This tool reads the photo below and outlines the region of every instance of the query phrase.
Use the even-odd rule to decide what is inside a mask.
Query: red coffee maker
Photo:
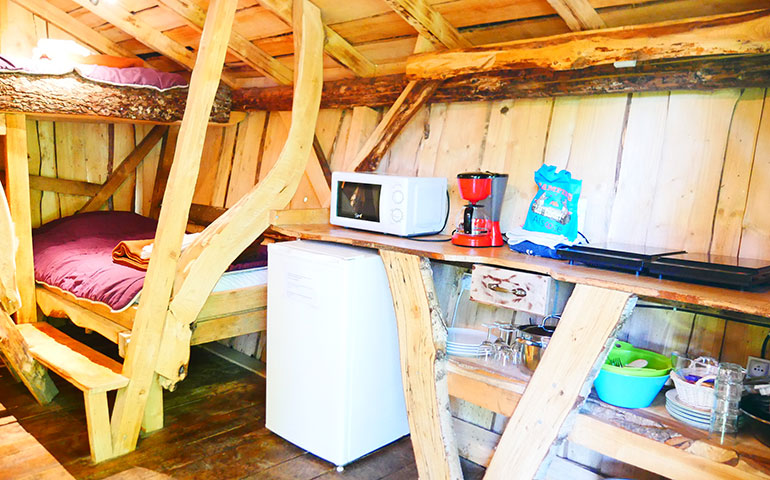
[[[508,175],[488,172],[468,172],[457,175],[460,195],[469,202],[463,209],[455,231],[452,237],[452,244],[470,247],[479,247],[500,246],[504,244],[499,225],[501,211]]]

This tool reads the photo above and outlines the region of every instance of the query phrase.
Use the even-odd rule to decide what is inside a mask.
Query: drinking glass
[[[739,405],[743,391],[743,380],[745,372],[742,366],[736,364],[723,362],[719,364],[714,387],[714,401],[711,415],[709,433],[713,440],[722,444],[734,442],[738,431],[738,419],[740,415]]]

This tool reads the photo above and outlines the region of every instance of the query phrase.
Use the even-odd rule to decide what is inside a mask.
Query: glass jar
[[[710,422],[710,439],[721,444],[734,442],[738,429],[738,422],[740,411],[739,405],[743,391],[743,380],[745,372],[742,366],[731,363],[720,363],[717,371],[714,388],[714,399]]]

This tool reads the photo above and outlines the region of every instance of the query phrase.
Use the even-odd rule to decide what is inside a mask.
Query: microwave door
[[[370,184],[357,182],[340,182],[338,185],[337,215],[341,217],[380,223],[380,203],[381,185]]]

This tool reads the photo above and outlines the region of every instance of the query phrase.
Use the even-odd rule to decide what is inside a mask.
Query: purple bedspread
[[[154,238],[157,221],[129,212],[90,212],[53,221],[33,231],[33,240],[35,275],[36,280],[72,293],[78,297],[106,303],[114,310],[119,310],[128,305],[141,290],[146,272],[113,263],[111,253],[113,249],[120,241]]]
[[[113,263],[111,252],[120,241],[153,238],[157,227],[157,221],[129,212],[101,211],[81,214],[55,220],[33,231],[33,240],[35,275],[37,281],[65,290],[79,297],[107,304],[114,310],[120,310],[128,306],[142,288],[146,272]],[[260,247],[248,258],[239,259],[231,270],[256,267],[266,265],[266,248]]]

